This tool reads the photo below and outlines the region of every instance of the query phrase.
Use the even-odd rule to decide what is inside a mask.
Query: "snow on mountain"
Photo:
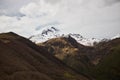
[[[36,43],[39,43],[44,42],[48,40],[53,38],[64,37],[70,36],[74,38],[76,41],[77,39],[77,42],[86,46],[93,46],[94,42],[99,42],[100,40],[93,38],[89,39],[85,38],[79,34],[75,34],[71,33],[67,34],[64,33],[58,29],[54,27],[50,27],[43,29],[39,32],[38,33],[38,34],[31,36],[30,39],[31,40]]]
[[[39,34],[36,34],[30,37],[30,41],[31,40],[36,43],[44,42],[52,38],[56,38],[62,36],[60,34],[60,30],[56,28],[52,27],[43,29],[39,32],[37,33]]]
[[[120,34],[117,34],[117,35],[111,38],[112,39],[120,38]]]
[[[85,38],[79,34],[68,34],[75,39],[76,41],[77,39],[77,42],[83,45],[88,46],[93,46],[95,42],[99,42],[101,40],[94,38],[88,38],[90,39],[86,38]]]

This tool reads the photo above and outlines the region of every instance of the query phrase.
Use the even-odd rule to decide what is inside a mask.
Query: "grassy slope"
[[[92,70],[94,71],[91,71],[95,74],[92,76],[96,77],[97,80],[120,80],[120,44],[119,46],[113,47],[111,53],[110,51],[109,55],[105,56],[103,60],[93,69]]]

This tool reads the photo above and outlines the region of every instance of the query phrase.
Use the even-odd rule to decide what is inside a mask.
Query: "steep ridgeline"
[[[11,33],[6,33],[0,34],[0,80],[90,80],[87,77],[81,74],[79,74],[75,72],[69,68],[64,64],[56,58],[53,56],[48,52],[46,50],[44,47],[39,47],[27,39],[24,38],[14,33],[10,32]]]
[[[48,52],[52,54],[50,55],[53,55],[65,63],[69,66],[73,68],[75,70],[81,73],[83,73],[87,75],[87,74],[86,72],[90,69],[88,68],[93,66],[89,57],[91,55],[87,55],[91,53],[88,53],[95,48],[91,47],[90,47],[79,44],[75,39],[70,36],[66,37],[55,38],[51,39],[43,43],[37,44],[40,46],[46,47],[44,48],[47,49]]]
[[[79,34],[75,34],[71,33],[65,34],[67,33],[62,32],[62,30],[60,30],[54,27],[49,27],[47,28],[41,29],[41,31],[40,31],[36,34],[30,37],[30,41],[31,40],[36,43],[39,43],[44,42],[48,40],[53,38],[66,37],[70,36],[74,38],[77,42],[86,46],[93,46],[93,45],[95,42],[99,42],[100,40],[93,38],[89,39],[85,38]]]
[[[98,80],[120,80],[120,38],[117,38],[112,40],[101,42],[95,46],[95,51],[93,52],[94,56],[92,57],[94,57],[93,61],[97,62],[98,59],[99,61],[99,63],[92,69],[91,70],[92,75]]]
[[[93,77],[97,80],[119,80],[120,78],[120,38],[118,38],[111,40],[106,40],[102,41],[91,47],[85,46],[78,43],[75,39],[70,36],[66,37],[55,38],[51,39],[43,43],[39,43],[38,45],[43,47],[49,52],[57,58],[64,62],[65,64],[69,66],[75,70],[79,72],[91,76],[89,77]]]

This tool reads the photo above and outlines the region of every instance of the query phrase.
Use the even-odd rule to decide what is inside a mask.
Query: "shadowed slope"
[[[28,40],[11,32],[9,33],[0,34],[0,80],[88,80],[87,78],[83,76],[76,73],[67,67],[60,61],[48,53],[43,47],[39,47],[35,45],[35,44]]]
[[[96,58],[99,58],[100,60],[98,64],[93,68],[95,69],[90,69],[93,71],[91,71],[93,76],[98,80],[104,80],[102,79],[107,80],[120,80],[120,38],[116,38],[118,39],[114,39],[109,41],[102,42],[96,45],[95,47],[96,51],[95,53],[97,53],[96,56]]]

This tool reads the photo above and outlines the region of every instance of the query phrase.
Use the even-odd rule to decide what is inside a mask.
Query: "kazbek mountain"
[[[48,52],[47,52],[45,48],[43,47],[38,46],[29,40],[18,35],[14,33],[10,32],[11,33],[6,33],[0,34],[0,80],[88,80],[90,79],[86,76],[82,74],[78,73],[74,71],[69,67],[67,66],[62,62],[53,56]]]
[[[29,39],[36,43],[44,42],[50,39],[54,38],[65,37],[70,36],[74,38],[76,41],[77,39],[77,42],[83,45],[88,46],[93,46],[94,44],[95,43],[100,41],[100,40],[95,38],[91,38],[89,39],[84,37],[79,34],[70,33],[66,34],[67,33],[62,32],[62,30],[60,30],[54,27],[46,27],[48,28],[44,28],[40,30],[37,34],[31,36]]]

